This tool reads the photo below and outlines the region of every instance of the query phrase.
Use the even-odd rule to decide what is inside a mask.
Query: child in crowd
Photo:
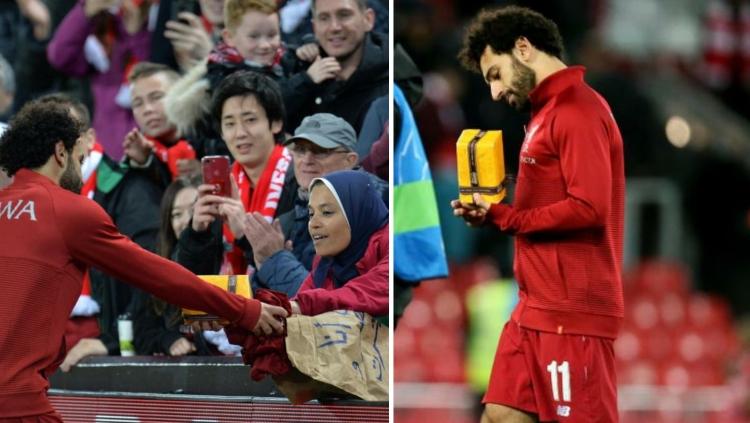
[[[280,84],[285,105],[292,93],[285,90],[287,79],[296,61],[282,43],[276,3],[272,0],[226,0],[224,14],[225,26],[222,39],[212,51],[207,60],[195,67],[176,83],[166,97],[167,113],[170,120],[176,124],[181,133],[186,134],[192,138],[199,156],[214,154],[226,154],[227,151],[210,120],[209,114],[210,96],[222,80],[236,71],[249,70],[264,74]]]

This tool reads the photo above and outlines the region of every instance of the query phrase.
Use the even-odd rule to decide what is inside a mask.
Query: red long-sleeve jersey
[[[491,207],[488,219],[505,232],[515,234],[514,272],[520,288],[519,303],[511,317],[526,328],[561,333],[581,334],[614,338],[619,330],[623,315],[623,303],[621,274],[625,186],[622,139],[617,125],[605,100],[583,81],[584,68],[569,67],[546,78],[530,93],[532,115],[521,150],[514,205],[498,204]]]
[[[53,409],[47,399],[48,377],[58,366],[65,354],[63,336],[65,323],[80,293],[83,274],[88,266],[94,266],[118,279],[126,281],[171,303],[220,315],[246,329],[253,329],[260,315],[260,303],[229,294],[204,282],[184,268],[143,249],[119,233],[106,213],[94,202],[63,189],[44,176],[33,171],[22,169],[16,173],[14,183],[0,193],[0,417],[30,416],[49,412]]]

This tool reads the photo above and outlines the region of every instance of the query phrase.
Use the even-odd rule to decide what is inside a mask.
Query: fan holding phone
[[[186,72],[207,57],[214,45],[214,39],[219,36],[217,29],[223,26],[223,13],[215,13],[216,7],[212,4],[204,8],[204,3],[220,3],[216,1],[200,1],[201,5],[199,15],[195,13],[194,2],[182,1],[177,0],[173,6],[173,16],[165,25],[164,35],[171,43],[174,50],[175,58],[181,70]]]
[[[298,186],[292,172],[288,172],[291,165],[291,153],[276,141],[283,131],[284,109],[279,86],[270,78],[255,72],[235,72],[222,81],[215,91],[211,107],[211,114],[234,161],[230,167],[230,158],[225,156],[206,156],[202,161],[204,183],[199,188],[199,196],[194,207],[192,224],[179,239],[177,261],[199,274],[246,274],[254,270],[252,249],[244,234],[247,213],[257,213],[270,222],[279,215],[292,209]],[[231,246],[227,252],[224,245]]]
[[[207,185],[213,185],[214,189],[213,194],[224,197],[232,197],[232,188],[230,178],[230,161],[228,156],[204,156],[201,161],[203,178],[203,183]]]

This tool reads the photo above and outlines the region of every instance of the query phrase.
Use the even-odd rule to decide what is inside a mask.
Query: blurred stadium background
[[[422,282],[395,333],[395,420],[400,423],[478,422],[481,395],[486,386],[499,333],[517,298],[512,276],[512,239],[492,231],[472,231],[451,216],[449,200],[456,197],[455,141],[462,128],[503,129],[507,172],[514,175],[526,116],[502,104],[492,103],[483,80],[460,69],[456,59],[465,23],[483,6],[515,3],[534,8],[557,22],[566,43],[567,63],[587,66],[586,80],[609,101],[625,141],[627,188],[624,283],[626,307],[625,327],[615,345],[618,367],[619,401],[622,422],[750,422],[750,96],[750,0],[602,0],[459,2],[444,0],[395,0],[395,39],[410,54],[424,75],[424,97],[415,112],[431,163],[451,271],[449,279]]]

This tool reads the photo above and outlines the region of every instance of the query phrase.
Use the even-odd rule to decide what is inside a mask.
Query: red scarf
[[[95,143],[82,167],[84,183],[80,194],[92,200],[96,189],[97,174],[96,170],[103,156],[103,148],[97,141]],[[84,275],[83,279],[81,295],[90,297],[91,293],[91,283],[88,268]]]
[[[213,25],[204,15],[200,15],[200,20],[205,30],[210,37],[213,38]]]
[[[207,62],[228,65],[240,65],[244,63],[245,59],[236,48],[230,46],[223,41],[219,41],[209,54]],[[282,45],[275,53],[273,62],[271,66],[279,65],[287,49]]]
[[[82,166],[82,175],[84,182],[80,194],[92,200],[96,189],[97,173],[97,168],[103,156],[104,148],[96,141],[88,156]]]
[[[153,142],[154,146],[153,153],[158,159],[167,165],[174,181],[179,176],[177,166],[177,161],[183,159],[196,159],[196,153],[192,146],[185,140],[180,140],[170,146],[167,146],[157,139],[149,137],[145,138]]]
[[[275,216],[284,185],[287,171],[291,163],[291,156],[288,150],[282,146],[277,145],[272,152],[266,165],[258,181],[257,186],[253,187],[251,181],[240,164],[236,161],[232,167],[231,173],[239,189],[240,199],[247,213],[258,212],[270,222]],[[231,264],[231,269],[224,269],[235,274],[250,274],[247,264],[241,250],[234,245],[234,236],[226,223],[223,228],[224,237],[232,246],[231,250],[225,255],[225,263]]]

